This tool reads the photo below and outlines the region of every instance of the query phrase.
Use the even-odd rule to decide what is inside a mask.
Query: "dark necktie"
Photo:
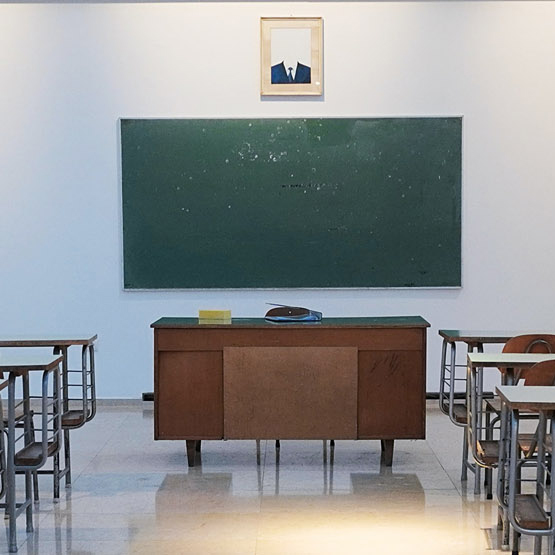
[[[288,80],[289,82],[293,82],[294,80],[293,81],[292,71],[293,67],[289,67],[288,70]]]

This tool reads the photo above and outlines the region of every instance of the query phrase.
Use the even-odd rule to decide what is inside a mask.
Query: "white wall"
[[[554,257],[555,143],[555,2],[231,3],[103,4],[0,4],[0,335],[88,330],[98,333],[98,395],[104,398],[137,397],[153,388],[151,322],[163,315],[196,316],[199,307],[229,307],[235,316],[263,316],[267,301],[307,305],[332,316],[397,315],[420,314],[429,320],[428,391],[438,391],[439,328],[518,329],[555,329]],[[126,292],[122,290],[118,117],[265,117],[290,116],[332,116],[463,115],[463,289],[453,290],[356,290],[334,291]],[[262,99],[259,95],[259,17],[264,16],[316,16],[324,17],[324,97],[306,100]]]

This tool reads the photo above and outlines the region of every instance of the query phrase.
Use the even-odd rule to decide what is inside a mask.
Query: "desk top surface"
[[[501,399],[506,402],[509,407],[516,409],[539,410],[555,410],[555,386],[498,386],[496,389]]]
[[[0,352],[0,371],[5,372],[13,372],[40,370],[49,370],[58,366],[63,361],[63,356],[59,355],[44,355],[18,351],[13,352]]]
[[[474,367],[503,367],[522,368],[534,365],[539,362],[550,360],[555,360],[555,354],[529,353],[469,353],[467,356],[468,364]]]
[[[536,334],[543,335],[555,333],[553,330],[548,332],[544,331],[508,330],[453,330],[439,329],[439,335],[449,342],[482,343],[505,343],[511,338],[520,335]]]
[[[431,325],[420,316],[398,316],[396,317],[374,317],[352,318],[324,318],[319,322],[271,322],[261,318],[233,318],[230,323],[212,323],[205,320],[200,324],[198,318],[164,317],[151,324],[152,328],[227,328],[231,327],[240,328],[281,328],[285,329],[298,328],[324,328],[328,327],[357,328],[387,328],[391,327],[408,328],[426,328]]]
[[[90,345],[97,339],[97,335],[82,334],[82,335],[77,334],[55,335],[45,334],[41,335],[35,334],[20,334],[8,335],[0,334],[0,347],[57,347],[77,345]]]

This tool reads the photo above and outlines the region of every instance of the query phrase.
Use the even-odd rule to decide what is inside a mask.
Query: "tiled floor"
[[[72,432],[73,462],[73,486],[62,491],[60,503],[52,503],[51,476],[41,476],[41,500],[35,511],[35,532],[26,534],[24,516],[18,517],[18,545],[20,554],[100,554],[199,555],[220,554],[257,555],[364,554],[387,555],[402,554],[472,555],[500,553],[495,502],[473,494],[473,484],[461,486],[459,469],[461,434],[437,408],[437,403],[428,401],[427,440],[396,442],[393,469],[380,468],[379,441],[337,441],[332,465],[329,447],[325,460],[322,441],[282,441],[278,464],[273,441],[262,442],[262,465],[256,466],[255,441],[203,441],[202,464],[192,469],[187,468],[184,442],[154,442],[152,403],[101,406],[95,419],[83,428]],[[524,538],[521,553],[531,553],[532,543]],[[0,553],[7,552],[6,533],[0,539]]]

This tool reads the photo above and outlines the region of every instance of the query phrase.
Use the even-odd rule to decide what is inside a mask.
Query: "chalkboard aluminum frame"
[[[154,291],[165,292],[188,291],[229,291],[236,290],[249,291],[263,290],[270,291],[297,290],[378,290],[387,289],[398,290],[459,289],[463,287],[462,231],[463,179],[462,163],[463,157],[463,115],[443,116],[420,116],[373,117],[361,116],[353,118],[344,118],[340,116],[334,116],[323,118],[297,118],[301,120],[308,121],[326,120],[330,121],[339,120],[371,120],[375,121],[392,120],[445,120],[458,121],[459,165],[458,174],[458,207],[454,206],[458,214],[458,238],[455,246],[457,262],[456,277],[449,283],[434,283],[429,285],[415,284],[401,285],[397,284],[341,285],[227,285],[218,286],[210,285],[205,286],[185,285],[139,285],[129,284],[126,279],[125,260],[125,227],[124,192],[122,186],[120,199],[122,208],[120,233],[121,243],[121,282],[123,291]],[[122,185],[124,184],[124,127],[126,123],[141,122],[152,122],[156,124],[206,121],[211,122],[226,121],[245,122],[258,120],[244,117],[228,119],[224,118],[211,118],[207,120],[199,120],[199,118],[182,118],[177,120],[172,118],[146,118],[136,119],[120,118],[118,128],[120,136],[120,176]],[[277,122],[284,121],[290,118],[266,118],[261,121]]]
[[[300,18],[296,17],[286,18],[275,18],[263,17],[260,21],[260,25],[261,95],[282,95],[322,95],[323,89],[323,21],[321,17],[312,17]],[[278,29],[306,29],[310,30],[310,83],[299,82],[283,83],[272,83],[272,30]]]

